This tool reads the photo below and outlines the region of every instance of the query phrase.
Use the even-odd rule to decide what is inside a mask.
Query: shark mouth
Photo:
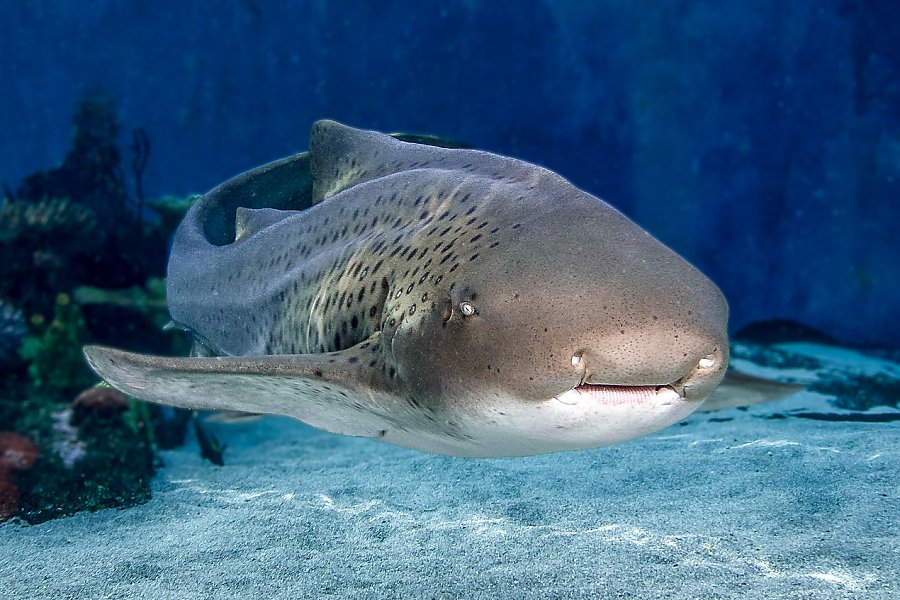
[[[671,385],[632,386],[618,385],[590,384],[584,383],[577,386],[554,398],[563,404],[574,405],[585,401],[610,405],[642,405],[650,403],[657,403],[661,405],[669,405],[686,399]]]

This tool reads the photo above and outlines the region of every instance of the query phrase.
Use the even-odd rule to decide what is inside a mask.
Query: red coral
[[[12,482],[11,476],[13,472],[30,469],[38,459],[38,448],[29,438],[23,435],[11,432],[0,432],[0,523],[14,515],[18,509],[19,495],[19,490]]]
[[[121,392],[113,388],[107,387],[91,387],[81,392],[73,402],[73,411],[72,422],[76,424],[91,416],[96,416],[104,420],[118,416],[129,408],[127,397]]]

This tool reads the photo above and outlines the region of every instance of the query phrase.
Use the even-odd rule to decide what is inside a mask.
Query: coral
[[[85,328],[79,305],[73,302],[68,294],[58,294],[53,319],[41,335],[27,337],[20,353],[25,359],[30,361],[29,374],[36,387],[56,390],[64,394],[85,387],[93,377],[87,369],[81,351],[85,336]]]
[[[84,206],[76,204],[65,198],[60,199],[44,199],[31,203],[19,201],[6,201],[0,209],[0,243],[22,243],[23,238],[30,236],[50,238],[55,243],[59,243],[58,236],[75,236],[75,241],[82,242],[89,237],[97,223],[94,212]]]
[[[78,427],[72,424],[73,410],[70,408],[53,413],[53,423],[52,448],[54,453],[61,459],[64,466],[71,469],[75,464],[86,456],[87,452],[86,444],[78,437]]]
[[[120,416],[129,409],[128,399],[123,393],[113,388],[103,385],[98,385],[82,391],[73,401],[72,423],[79,424],[91,418],[106,420]]]
[[[42,289],[52,291],[44,298],[52,301],[52,294],[61,291],[69,291],[79,283],[114,288],[140,284],[149,275],[162,275],[165,267],[166,246],[168,238],[160,228],[143,222],[143,193],[140,179],[149,157],[149,138],[142,131],[135,134],[134,159],[137,199],[129,198],[122,167],[122,157],[117,142],[119,127],[115,106],[109,98],[96,94],[81,100],[77,105],[73,119],[74,133],[71,147],[60,167],[29,174],[15,192],[7,192],[12,204],[35,205],[59,198],[93,215],[93,227],[84,227],[70,221],[62,230],[70,236],[91,228],[90,242],[93,247],[86,250],[84,245],[61,245],[57,240],[38,248],[51,258],[50,264],[58,267],[59,274],[69,275],[44,284]],[[33,282],[12,280],[11,285],[30,290]],[[33,244],[24,244],[31,255]],[[23,309],[37,310],[23,303]],[[45,282],[39,276],[37,283]]]
[[[73,295],[76,301],[82,305],[100,305],[122,307],[139,313],[149,318],[157,327],[161,328],[171,320],[167,310],[165,283],[165,279],[150,277],[144,286],[135,286],[124,289],[112,290],[87,286],[80,286],[74,290]]]
[[[37,459],[38,452],[37,446],[26,436],[12,432],[0,432],[0,472],[10,472],[16,470],[26,470],[32,467]]]
[[[0,369],[4,366],[10,358],[15,355],[22,343],[24,338],[28,331],[25,321],[20,310],[0,299]]]
[[[2,431],[0,435],[0,521],[4,521],[18,512],[20,498],[18,486],[12,481],[12,474],[16,471],[26,471],[34,465],[38,457],[38,448],[30,438],[14,432]]]
[[[128,215],[126,190],[121,168],[121,154],[116,143],[119,129],[117,113],[112,100],[100,94],[94,94],[78,102],[73,118],[74,134],[72,145],[61,166],[50,170],[37,172],[26,177],[15,193],[16,199],[35,202],[50,198],[68,198],[78,204],[92,209],[97,215],[104,230],[108,230]]]
[[[77,104],[72,145],[60,166],[30,174],[14,192],[4,187],[0,209],[0,298],[13,299],[13,304],[0,301],[0,429],[16,429],[34,440],[41,449],[37,467],[14,472],[6,468],[0,482],[0,513],[36,523],[83,510],[126,506],[146,501],[157,460],[155,450],[183,444],[191,412],[147,405],[100,386],[88,389],[96,380],[84,361],[81,349],[83,342],[114,344],[156,354],[184,354],[190,341],[179,331],[161,331],[169,319],[165,302],[165,267],[169,240],[194,198],[144,202],[141,178],[148,163],[150,144],[147,134],[137,130],[133,137],[135,197],[129,197],[122,168],[122,154],[117,146],[118,119],[112,102],[96,95]]]
[[[135,402],[135,406],[113,418],[87,418],[75,425],[71,422],[74,409],[57,410],[51,414],[51,430],[41,441],[51,450],[42,454],[38,468],[19,474],[17,482],[21,490],[18,516],[30,523],[38,523],[82,511],[134,505],[147,501],[150,497],[150,481],[155,471],[156,460],[149,425]]]
[[[57,290],[71,289],[81,277],[82,272],[89,268],[98,247],[96,217],[90,209],[65,199],[46,199],[35,202],[7,201],[0,208],[0,254],[5,258],[0,264],[0,296],[10,297],[15,296],[20,307],[31,313],[43,313],[50,309]]]

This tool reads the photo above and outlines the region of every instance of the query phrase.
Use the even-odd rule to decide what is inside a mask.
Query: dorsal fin
[[[383,169],[392,153],[390,147],[400,143],[387,136],[376,132],[355,129],[330,120],[320,120],[313,125],[310,140],[310,150],[313,179],[312,200],[315,204],[347,188],[386,173]]]
[[[276,208],[282,210],[302,210],[311,206],[312,177],[309,153],[303,152],[261,166],[241,174],[219,185],[196,201],[189,211],[175,237],[190,245],[211,244],[221,246],[233,243],[235,238],[237,209],[241,207],[250,208]]]
[[[417,168],[462,169],[497,178],[524,181],[531,179],[538,172],[549,174],[550,172],[521,161],[481,151],[459,148],[459,144],[431,137],[402,134],[391,136],[379,132],[355,129],[330,120],[320,120],[313,125],[310,142],[312,181],[312,203],[316,204],[348,188],[377,178]]]
[[[289,211],[270,208],[253,208],[237,207],[235,217],[235,241],[241,240],[261,231],[271,225],[286,218],[296,214],[296,211]]]

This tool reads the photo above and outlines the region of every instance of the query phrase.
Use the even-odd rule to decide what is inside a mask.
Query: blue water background
[[[288,2],[167,0],[144,2],[42,0],[0,2],[0,82],[0,182],[14,188],[25,174],[59,163],[69,145],[71,108],[79,97],[99,87],[109,92],[121,111],[123,144],[135,126],[147,129],[153,148],[144,186],[150,195],[198,193],[243,170],[306,147],[310,123],[325,116],[370,129],[434,133],[545,165],[615,205],[714,278],[731,302],[733,328],[763,318],[789,318],[820,328],[848,343],[898,346],[900,331],[896,310],[900,296],[900,202],[900,43],[900,3],[888,1],[808,0],[597,2],[534,0],[425,3],[349,1]]]

